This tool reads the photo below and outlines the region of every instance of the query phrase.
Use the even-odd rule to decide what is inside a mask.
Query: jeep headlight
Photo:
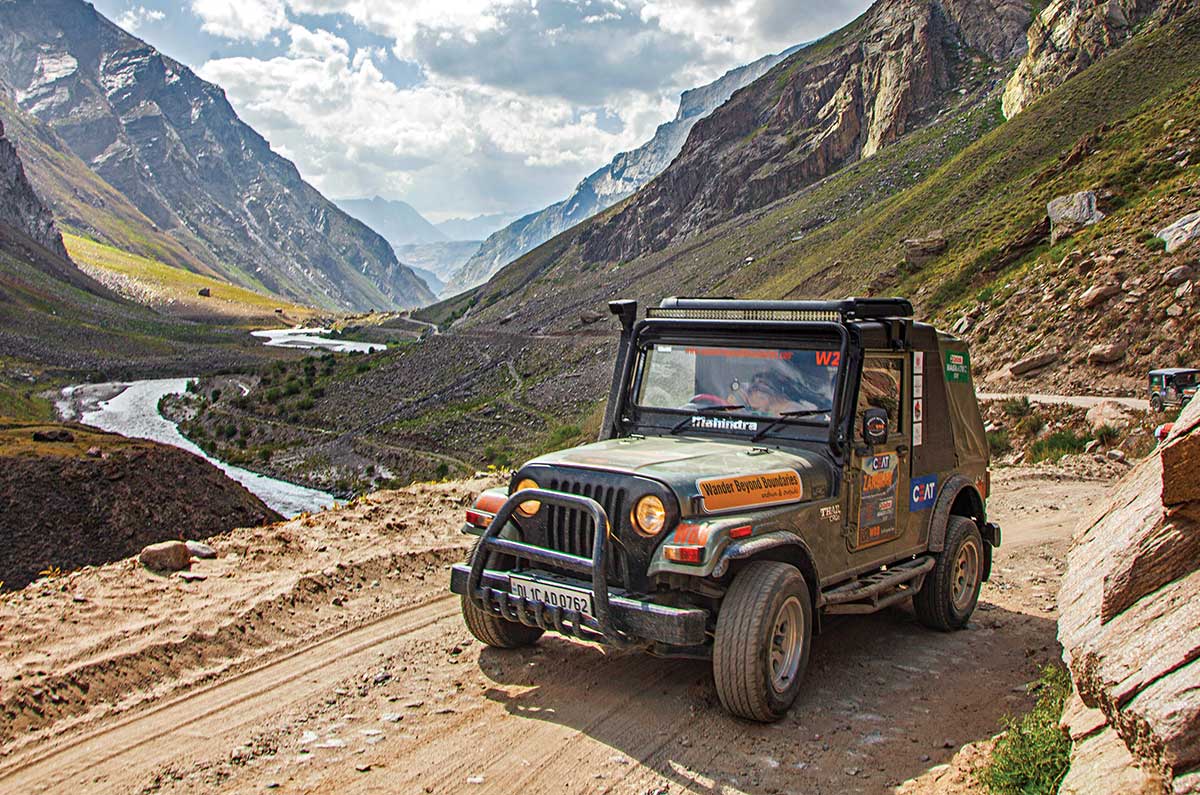
[[[662,500],[656,495],[647,495],[639,499],[632,513],[632,518],[635,529],[644,535],[649,536],[657,535],[663,529],[666,518],[666,510]]]
[[[528,500],[518,504],[518,511],[525,516],[534,516],[540,509],[541,505],[540,501],[534,500]],[[537,482],[529,478],[525,478],[518,482],[515,491],[519,491],[527,489],[536,489],[540,487]]]

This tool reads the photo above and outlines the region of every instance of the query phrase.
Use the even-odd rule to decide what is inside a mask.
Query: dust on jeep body
[[[784,715],[799,691],[821,614],[873,612],[911,597],[920,622],[941,631],[964,627],[974,608],[1001,530],[987,519],[988,449],[971,379],[970,354],[964,342],[912,319],[912,305],[905,299],[849,299],[842,301],[759,301],[667,299],[640,321],[632,301],[610,303],[623,327],[600,441],[535,458],[515,472],[509,489],[484,492],[467,513],[466,531],[480,536],[468,563],[453,567],[451,589],[461,595],[465,622],[478,639],[494,647],[514,648],[534,643],[544,631],[660,654],[711,657],[717,692],[726,709],[748,719],[771,721]]]

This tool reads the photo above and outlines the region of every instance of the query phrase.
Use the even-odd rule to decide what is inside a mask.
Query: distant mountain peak
[[[336,202],[344,211],[366,224],[385,238],[395,249],[406,245],[443,242],[448,240],[447,236],[431,223],[413,206],[401,200],[383,198],[377,195],[370,198],[342,199]]]
[[[676,117],[658,126],[651,140],[634,150],[618,154],[608,163],[580,181],[570,196],[554,205],[521,217],[488,237],[477,252],[449,281],[442,295],[453,295],[482,283],[507,264],[558,234],[631,195],[664,170],[679,152],[694,124],[722,104],[740,88],[752,82],[797,48],[793,47],[778,54],[766,56],[750,64],[730,70],[712,83],[682,92]]]

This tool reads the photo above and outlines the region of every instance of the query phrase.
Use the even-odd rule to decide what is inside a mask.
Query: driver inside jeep
[[[806,400],[792,399],[797,390],[795,382],[776,370],[765,370],[755,374],[748,385],[741,389],[742,395],[741,402],[756,413],[764,415],[777,415],[787,412],[794,412],[819,408],[816,404]]]

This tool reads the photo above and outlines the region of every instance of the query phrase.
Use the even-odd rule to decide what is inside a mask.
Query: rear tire
[[[544,634],[544,630],[508,620],[476,606],[466,594],[461,599],[461,610],[465,624],[475,638],[486,645],[494,648],[513,649],[531,646]],[[487,563],[502,569],[510,568],[513,562],[511,558],[493,554]],[[472,548],[467,562],[473,561],[479,545],[478,539]]]
[[[927,627],[943,631],[958,630],[966,626],[976,606],[981,588],[985,556],[982,537],[975,522],[970,518],[952,515],[949,519],[945,544],[942,552],[938,554],[934,568],[927,574],[921,588],[912,600],[918,620]]]
[[[784,717],[799,693],[808,663],[811,644],[813,620],[811,597],[804,576],[796,567],[781,562],[757,561],[750,563],[737,574],[721,605],[717,621],[713,653],[713,674],[718,696],[725,709],[738,717],[761,722],[772,722]]]

